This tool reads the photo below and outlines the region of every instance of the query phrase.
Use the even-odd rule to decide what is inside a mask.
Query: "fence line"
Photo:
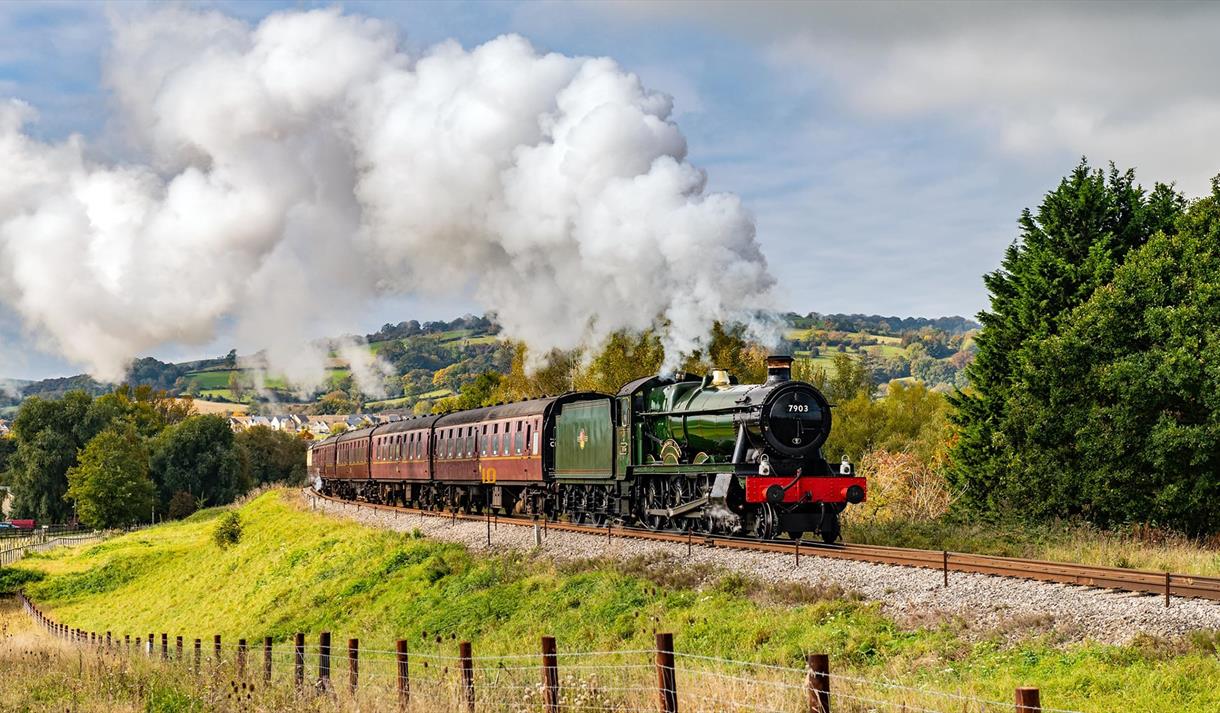
[[[91,531],[59,534],[55,534],[43,531],[39,531],[30,536],[27,542],[0,550],[0,566],[11,565],[21,560],[29,552],[39,552],[59,547],[103,540],[111,536],[114,531]]]
[[[765,712],[856,713],[890,710],[908,713],[986,713],[1004,708],[1019,713],[1079,713],[1042,706],[1037,688],[1017,688],[1010,703],[832,673],[828,654],[809,654],[803,668],[747,662],[676,652],[672,634],[657,633],[655,648],[614,651],[558,652],[554,637],[543,636],[536,654],[474,655],[470,642],[456,641],[457,656],[409,651],[407,640],[398,640],[393,651],[363,646],[358,638],[332,638],[330,631],[307,638],[302,632],[278,644],[270,638],[225,640],[220,636],[192,638],[155,631],[136,635],[88,632],[53,620],[20,592],[21,605],[35,623],[55,637],[73,645],[115,655],[139,656],[201,676],[232,677],[231,682],[293,685],[299,693],[311,692],[349,701],[396,701],[400,710],[506,711],[650,713],[761,713]]]

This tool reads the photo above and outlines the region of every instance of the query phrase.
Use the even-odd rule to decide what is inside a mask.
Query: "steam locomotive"
[[[743,535],[763,539],[814,533],[830,544],[840,537],[839,517],[848,504],[862,503],[866,496],[866,480],[854,476],[846,460],[835,469],[820,452],[832,426],[830,403],[812,384],[791,380],[791,357],[773,356],[767,359],[768,377],[764,384],[741,384],[723,369],[704,375],[648,376],[626,384],[615,394],[578,392],[438,415],[423,416],[344,433],[314,444],[307,454],[308,470],[315,489],[341,498],[430,509],[527,515],[601,525],[609,521],[641,525],[654,530]]]

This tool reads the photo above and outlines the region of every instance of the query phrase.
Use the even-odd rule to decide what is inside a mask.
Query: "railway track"
[[[706,547],[822,557],[943,571],[947,585],[950,573],[981,574],[1164,596],[1167,607],[1172,597],[1191,598],[1220,601],[1220,578],[1203,576],[964,553],[857,544],[828,545],[809,541],[765,541],[727,536],[654,531],[612,524],[597,526],[550,521],[544,525],[547,529],[612,538],[629,538]],[[408,513],[439,518],[483,522],[492,520],[491,516],[454,512],[446,513],[348,500],[316,493],[307,489],[306,496],[371,509]],[[494,522],[529,527],[544,523],[530,518],[495,516]]]

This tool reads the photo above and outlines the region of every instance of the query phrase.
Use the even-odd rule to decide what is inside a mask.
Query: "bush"
[[[0,594],[16,594],[25,584],[42,580],[45,576],[44,572],[11,567],[0,568]]]
[[[213,541],[223,549],[238,544],[241,540],[243,529],[239,513],[230,510],[221,517],[213,533]]]
[[[912,453],[874,450],[867,453],[857,465],[858,474],[868,479],[868,498],[862,505],[850,510],[848,517],[857,522],[877,523],[898,521],[903,522],[927,522],[936,520],[947,514],[954,499],[954,494],[937,468]]]
[[[196,511],[196,500],[189,492],[183,491],[177,491],[171,499],[168,508],[168,515],[170,519],[181,519],[189,516]]]

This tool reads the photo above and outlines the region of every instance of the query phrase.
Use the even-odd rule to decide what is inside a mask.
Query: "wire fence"
[[[543,637],[537,654],[475,655],[469,642],[450,641],[457,648],[452,654],[410,651],[406,639],[382,647],[324,632],[308,638],[301,632],[288,639],[222,639],[221,635],[193,638],[164,633],[126,634],[88,632],[56,622],[20,593],[23,608],[40,628],[71,646],[93,650],[101,657],[141,657],[185,676],[197,677],[210,696],[252,699],[257,688],[313,699],[324,697],[343,710],[451,711],[455,713],[603,713],[864,713],[990,713],[996,711],[1078,713],[1041,705],[1038,688],[1018,688],[1009,702],[832,673],[827,654],[808,655],[804,667],[786,667],[675,652],[672,634],[656,634],[656,648],[612,651],[559,651],[553,637]]]
[[[39,529],[26,536],[0,540],[0,566],[11,565],[21,560],[30,552],[40,552],[63,546],[68,546],[100,541],[122,531],[60,530]]]

